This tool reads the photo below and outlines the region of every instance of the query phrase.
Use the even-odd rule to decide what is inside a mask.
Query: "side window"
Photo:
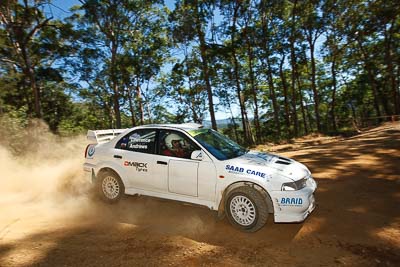
[[[132,132],[120,139],[117,144],[115,148],[137,152],[153,154],[155,153],[156,135],[156,130],[150,129],[141,129]]]
[[[186,158],[191,159],[191,154],[194,150],[198,150],[200,149],[195,143],[182,133],[175,131],[165,130],[161,130],[159,140],[160,140],[159,145],[160,145],[159,150],[161,155],[176,157],[181,158]]]

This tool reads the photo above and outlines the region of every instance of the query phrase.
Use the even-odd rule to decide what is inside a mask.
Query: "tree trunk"
[[[303,125],[305,134],[308,135],[309,131],[307,124],[307,119],[305,110],[309,111],[308,110],[307,105],[305,108],[304,105],[303,96],[299,79],[297,79],[298,85],[299,98],[300,106],[301,111],[303,119]]]
[[[295,0],[294,5],[292,11],[292,24],[290,38],[289,37],[290,45],[291,62],[292,72],[292,78],[291,82],[292,86],[292,114],[294,125],[294,136],[297,137],[298,135],[298,130],[299,126],[298,124],[297,109],[296,104],[297,106],[296,91],[296,79],[297,73],[296,69],[297,69],[296,65],[297,65],[296,61],[295,48],[294,44],[295,42],[295,37],[294,33],[295,29],[295,20],[296,12],[297,0]]]
[[[35,75],[34,71],[31,66],[27,66],[27,69],[25,70],[25,74],[28,78],[30,82],[30,86],[33,92],[34,104],[35,117],[38,118],[42,118],[41,101],[40,94],[40,90],[37,86],[36,82]]]
[[[311,84],[313,93],[314,105],[314,110],[316,117],[317,130],[320,134],[322,132],[319,109],[319,96],[316,84],[316,70],[314,50],[315,50],[314,45],[311,34],[310,35],[308,39],[310,47],[311,67]]]
[[[132,95],[132,91],[130,87],[128,87],[128,101],[131,114],[131,117],[132,127],[135,127],[136,125],[135,111],[133,101],[132,102],[133,97]]]
[[[146,102],[146,107],[148,115],[148,120],[150,124],[153,124],[152,113],[151,111],[149,102]]]
[[[113,104],[115,116],[116,124],[115,128],[121,128],[120,103],[119,105],[119,92],[118,83],[116,75],[116,65],[117,47],[117,43],[114,39],[111,43],[111,79],[113,94]]]
[[[290,121],[290,110],[288,100],[288,89],[286,81],[286,78],[283,69],[283,65],[285,60],[285,56],[283,55],[281,60],[280,63],[279,69],[282,85],[284,96],[285,117],[285,119],[286,129],[288,133],[288,139],[291,137],[292,133],[291,134]]]
[[[307,105],[304,106],[304,102],[302,90],[302,86],[299,75],[298,76],[297,69],[296,70],[296,77],[298,92],[299,99],[300,105],[300,109],[302,114],[304,131],[306,135],[309,133],[309,127],[307,126],[307,122],[306,111],[308,115],[309,113],[309,111]],[[312,128],[310,119],[308,119],[310,127],[311,128]]]
[[[400,80],[400,57],[397,63],[397,74],[396,74],[398,78],[397,77],[396,86],[394,93],[393,93],[395,97],[396,101],[395,100],[396,110],[396,114],[399,115],[400,115],[400,90],[399,86],[400,84],[399,78]]]
[[[120,113],[119,96],[118,87],[116,83],[114,81],[113,83],[113,93],[114,91],[113,100],[113,104],[115,116],[115,120],[116,124],[115,127],[119,129],[120,127],[121,129],[121,120]]]
[[[189,106],[192,112],[192,116],[193,122],[197,123],[202,124],[202,121],[197,113],[196,108],[196,100],[195,98],[197,94],[197,92],[193,92],[193,97],[190,98],[190,101]],[[196,89],[192,87],[192,85],[190,67],[188,63],[188,57],[186,51],[185,49],[185,58],[184,60],[186,64],[185,76],[186,75],[188,79],[188,84],[189,92],[191,92]]]
[[[251,129],[249,129],[248,122],[247,113],[245,105],[245,101],[244,96],[241,91],[241,87],[239,77],[239,64],[236,57],[235,51],[233,48],[232,53],[233,60],[234,66],[234,74],[236,86],[237,97],[238,97],[241,114],[243,131],[244,133],[245,141],[248,145],[253,143],[253,141],[251,133]]]
[[[308,101],[307,103],[306,99],[303,99],[305,103],[305,106],[304,106],[306,114],[308,119],[309,125],[310,130],[312,131],[312,126],[311,122],[312,120],[312,116],[310,111],[308,107]]]
[[[298,130],[299,126],[298,124],[297,107],[296,84],[297,73],[296,70],[296,59],[294,49],[294,45],[292,41],[291,44],[291,51],[292,71],[292,86],[291,90],[292,96],[292,102],[291,100],[292,106],[292,115],[294,123],[294,136],[297,137],[298,135]]]
[[[253,52],[252,43],[249,35],[247,30],[244,31],[247,47],[248,63],[251,92],[252,96],[253,96],[254,110],[254,122],[256,134],[256,143],[259,143],[258,144],[262,142],[261,130],[259,118],[259,112],[256,81],[255,79],[253,67],[253,62],[254,56]],[[245,20],[245,28],[248,29],[248,26],[249,22],[252,18],[251,14],[249,11],[248,15]],[[238,4],[234,15],[235,16],[234,21],[234,23],[236,23],[237,9],[239,6]]]
[[[200,44],[200,53],[202,61],[202,69],[204,77],[205,84],[208,96],[208,100],[210,116],[211,120],[212,128],[217,131],[217,126],[216,122],[215,115],[213,100],[213,95],[210,81],[209,72],[208,61],[206,51],[206,46],[205,35],[202,29],[202,26],[200,21],[199,18],[198,10],[199,6],[198,1],[195,1],[195,6],[196,26],[197,36],[198,36]]]
[[[249,72],[251,88],[253,99],[255,109],[254,110],[254,122],[256,133],[256,141],[258,144],[262,142],[261,131],[259,120],[258,102],[257,93],[255,82],[255,79],[253,69],[253,56],[252,49],[250,43],[251,42],[247,39],[248,60],[249,66]],[[280,133],[277,134],[280,135]]]
[[[273,83],[272,69],[269,61],[268,54],[266,57],[267,66],[267,70],[268,84],[273,105],[274,121],[276,129],[278,139],[282,138],[281,137],[281,129],[279,117],[279,109],[275,92],[274,81]]]
[[[337,132],[337,127],[335,111],[336,101],[337,82],[336,79],[336,57],[333,57],[331,68],[332,80],[333,87],[332,96],[331,108],[330,113],[331,115],[332,125],[334,132]]]
[[[236,89],[240,107],[241,112],[242,124],[245,138],[245,142],[248,144],[252,144],[254,143],[251,132],[251,129],[248,122],[247,111],[246,111],[244,94],[242,94],[241,89],[239,73],[239,63],[236,56],[235,45],[236,22],[239,5],[235,6],[232,22],[231,43],[231,48],[232,58],[234,66],[234,77],[236,85]]]
[[[378,91],[376,82],[374,76],[374,74],[369,65],[369,61],[368,56],[362,45],[361,41],[357,38],[357,41],[361,51],[364,59],[365,67],[368,73],[368,77],[370,81],[370,84],[372,89],[374,100],[374,108],[375,108],[378,119],[378,121],[382,121],[381,116],[381,112],[379,107],[378,96]]]
[[[140,124],[140,125],[144,125],[144,115],[143,100],[141,91],[139,78],[137,78],[136,81],[136,99],[139,106]]]
[[[106,101],[102,101],[103,103],[102,109],[106,118],[108,119],[108,123],[109,127],[107,128],[113,129],[114,127],[113,109],[113,107],[109,105],[110,104]]]
[[[236,140],[236,142],[239,142],[239,138],[237,130],[237,126],[232,110],[230,103],[228,101],[228,104],[231,116],[231,120],[234,128],[234,132]]]
[[[32,91],[34,102],[34,109],[35,117],[38,118],[42,118],[41,102],[40,95],[40,91],[38,87],[37,87],[35,75],[34,68],[31,61],[27,48],[24,43],[17,43],[18,47],[20,51],[24,62],[24,66],[23,70],[25,77],[29,79],[29,84]]]
[[[398,114],[400,113],[400,109],[397,97],[397,86],[396,77],[394,71],[393,57],[394,58],[395,58],[393,55],[392,48],[393,24],[393,20],[392,22],[388,32],[385,27],[384,32],[385,30],[385,48],[386,46],[385,53],[385,61],[387,68],[387,73],[388,79],[387,79],[390,83],[390,89],[391,95],[393,99],[394,109],[389,115]]]
[[[195,107],[196,107],[196,104],[193,98],[190,102],[190,108],[192,112],[192,118],[193,122],[198,123],[202,124],[201,123],[199,117],[197,114]]]
[[[4,31],[5,33],[4,38],[8,38],[13,48],[13,53],[17,56],[17,61],[23,72],[25,78],[29,80],[30,89],[32,89],[34,113],[36,118],[42,118],[41,101],[40,89],[37,84],[35,74],[35,65],[31,60],[29,52],[29,47],[34,35],[48,24],[50,17],[41,21],[41,17],[35,17],[36,24],[32,24],[33,20],[29,19],[30,13],[40,6],[35,2],[30,7],[27,0],[23,1],[23,6],[21,12],[17,12],[19,4],[18,1],[2,1],[2,10],[0,13],[0,20],[2,25],[4,25]]]

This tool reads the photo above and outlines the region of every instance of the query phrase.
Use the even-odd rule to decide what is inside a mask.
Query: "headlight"
[[[283,183],[281,189],[281,191],[293,191],[297,190],[297,187],[295,182],[289,182],[287,183]]]
[[[306,185],[307,177],[302,179],[301,179],[295,182],[293,182],[283,183],[281,189],[283,191],[292,191],[299,190],[305,187]]]

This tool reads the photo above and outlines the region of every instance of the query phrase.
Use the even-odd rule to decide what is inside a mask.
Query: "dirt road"
[[[400,266],[400,123],[382,126],[344,140],[338,140],[318,146],[309,146],[305,143],[295,151],[279,153],[306,164],[311,170],[319,185],[316,195],[318,206],[312,215],[302,224],[275,224],[270,220],[264,228],[253,234],[240,233],[225,221],[216,220],[215,213],[201,207],[143,197],[126,197],[119,205],[109,206],[93,201],[86,197],[86,189],[80,175],[82,150],[72,147],[79,153],[36,164],[15,159],[4,151],[0,153],[1,181],[7,185],[0,190],[0,266],[335,266],[339,265],[356,266]]]

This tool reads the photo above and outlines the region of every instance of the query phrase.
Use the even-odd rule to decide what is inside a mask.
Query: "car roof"
[[[185,130],[191,130],[200,129],[204,127],[203,125],[195,123],[184,123],[182,124],[151,124],[139,126],[133,128],[175,128]]]

